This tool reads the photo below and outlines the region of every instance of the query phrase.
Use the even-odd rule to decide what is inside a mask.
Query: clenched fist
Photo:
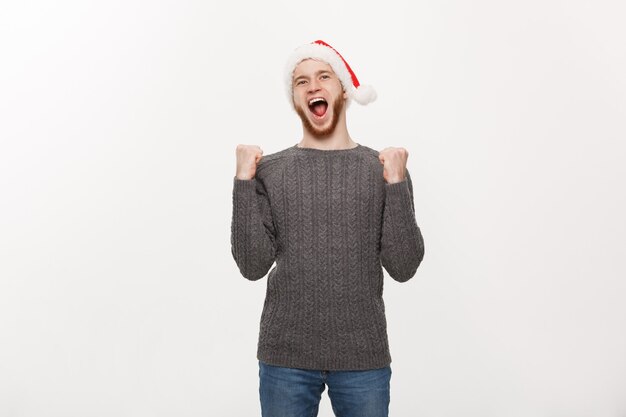
[[[405,174],[408,152],[406,149],[399,147],[387,147],[379,152],[379,160],[384,166],[383,176],[387,183],[394,183],[402,181],[406,178]]]
[[[259,146],[253,145],[246,145],[238,144],[236,150],[236,159],[237,163],[236,172],[236,176],[238,179],[247,180],[254,178],[256,171],[257,164],[262,158],[263,151]]]

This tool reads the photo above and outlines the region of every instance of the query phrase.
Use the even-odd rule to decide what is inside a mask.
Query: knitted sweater
[[[258,280],[268,274],[265,300],[260,320],[257,359],[272,365],[315,370],[360,370],[382,368],[391,363],[383,294],[383,266],[394,281],[405,282],[414,276],[424,254],[423,239],[415,218],[412,183],[407,169],[404,181],[390,184],[383,179],[383,168],[376,150],[359,144],[352,149],[326,150],[293,146],[263,157],[258,164],[254,178],[245,181],[234,177],[231,234],[231,253],[242,275],[249,280]]]

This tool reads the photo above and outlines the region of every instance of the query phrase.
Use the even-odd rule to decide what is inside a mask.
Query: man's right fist
[[[256,171],[257,164],[262,158],[263,151],[259,146],[253,145],[246,145],[238,144],[236,150],[236,159],[237,163],[236,172],[236,176],[238,179],[247,180],[254,178]]]

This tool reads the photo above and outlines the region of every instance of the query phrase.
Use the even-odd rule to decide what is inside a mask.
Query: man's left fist
[[[408,152],[406,149],[399,147],[387,147],[379,152],[379,160],[384,166],[383,176],[387,183],[394,183],[402,181],[406,178],[405,176],[406,164],[408,156]]]

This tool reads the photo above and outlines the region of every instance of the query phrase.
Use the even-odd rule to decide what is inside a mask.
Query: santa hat
[[[295,68],[301,61],[311,58],[325,62],[329,64],[339,79],[348,96],[347,106],[352,98],[361,105],[366,105],[374,101],[378,97],[372,86],[360,84],[356,76],[348,64],[340,54],[335,49],[325,42],[321,40],[317,40],[311,43],[303,45],[294,50],[287,62],[285,69],[285,77],[288,99],[293,106],[293,86],[292,79]]]

